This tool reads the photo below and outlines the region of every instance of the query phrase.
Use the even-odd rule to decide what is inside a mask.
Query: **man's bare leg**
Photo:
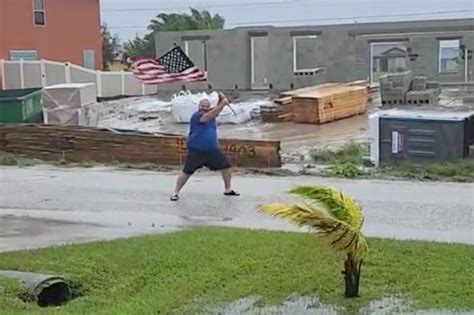
[[[171,195],[171,200],[174,201],[178,200],[179,198],[178,196],[181,190],[187,182],[191,176],[192,175],[188,174],[182,173],[178,178],[176,183],[174,192],[172,196]]]
[[[221,172],[224,183],[225,190],[224,194],[234,196],[238,196],[239,194],[232,189],[231,181],[232,177],[232,172],[231,168],[228,168],[221,171]]]
[[[231,169],[229,168],[222,170],[221,173],[224,183],[225,192],[229,192],[232,190],[231,187],[231,177],[232,177],[231,173]]]

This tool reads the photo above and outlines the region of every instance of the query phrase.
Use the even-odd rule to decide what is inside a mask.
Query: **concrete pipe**
[[[27,287],[27,294],[29,298],[37,303],[40,307],[57,306],[63,304],[71,299],[72,294],[70,286],[64,278],[59,276],[45,275],[36,273],[0,270],[0,276],[17,279],[21,281]]]

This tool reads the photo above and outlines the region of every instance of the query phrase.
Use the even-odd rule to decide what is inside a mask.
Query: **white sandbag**
[[[182,123],[189,123],[191,117],[198,109],[198,104],[202,99],[206,99],[210,101],[212,107],[217,105],[219,97],[218,93],[214,92],[208,94],[204,92],[202,93],[192,94],[190,91],[184,92],[183,91],[178,94],[173,96],[171,103],[171,112],[175,121]],[[241,124],[250,121],[252,118],[252,111],[259,108],[264,103],[268,103],[267,99],[262,101],[252,101],[237,103],[231,103],[230,105],[234,111],[232,111],[229,107],[225,107],[221,113],[217,118],[217,122],[221,124]]]
[[[131,112],[132,111],[140,113],[152,113],[165,111],[169,111],[171,106],[171,102],[166,102],[153,98],[148,98],[146,99],[140,100],[131,104],[130,104],[129,108]]]

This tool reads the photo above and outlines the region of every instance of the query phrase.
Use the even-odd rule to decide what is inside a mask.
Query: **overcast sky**
[[[226,28],[248,25],[298,25],[321,24],[350,23],[357,22],[411,20],[474,17],[474,0],[396,0],[392,1],[382,0],[242,0],[175,0],[171,1],[155,0],[101,0],[102,16],[102,21],[108,24],[112,32],[120,34],[121,39],[126,40],[132,37],[137,33],[141,35],[146,31],[146,27],[151,19],[159,13],[185,12],[189,6],[200,9],[206,9],[214,13],[218,13],[226,19]],[[456,11],[471,11],[469,12],[454,12]]]

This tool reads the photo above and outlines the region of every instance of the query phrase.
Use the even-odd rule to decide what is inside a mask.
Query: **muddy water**
[[[322,125],[287,123],[264,123],[257,119],[241,125],[219,125],[219,136],[228,138],[280,140],[282,145],[282,153],[292,153],[305,154],[309,148],[318,147],[338,147],[350,141],[363,142],[368,142],[368,123],[367,118],[370,113],[376,111],[380,108],[380,95],[374,94],[374,100],[369,105],[369,113]],[[142,98],[132,98],[102,103],[101,108],[100,127],[120,128],[152,132],[161,132],[186,134],[188,130],[188,125],[175,123],[170,112],[171,103],[160,101],[155,98],[146,97]],[[441,96],[440,105],[435,107],[426,107],[403,106],[403,108],[448,110],[474,110],[474,104],[463,104],[462,98],[468,95],[473,95],[474,88],[445,88]]]
[[[367,141],[367,114],[323,125],[284,123],[264,123],[256,119],[241,125],[219,125],[219,136],[229,138],[278,140],[282,141],[282,153],[297,151],[305,147],[324,146],[338,146],[351,141]],[[102,127],[128,129],[152,132],[161,132],[186,134],[188,130],[188,125],[175,123],[169,111],[169,104],[165,103],[158,104],[154,99],[148,98],[140,99],[134,98],[103,103],[102,111],[99,125]],[[155,111],[139,111],[148,102],[156,102]]]
[[[363,308],[358,311],[349,311],[341,307],[334,307],[336,306],[322,304],[317,297],[299,296],[292,296],[278,305],[272,305],[258,306],[259,297],[253,296],[237,300],[227,305],[217,306],[206,311],[206,314],[221,315],[274,315],[278,314],[283,315],[291,314],[306,315],[322,315],[345,314],[383,315],[388,314],[395,314],[399,315],[404,314],[436,315],[453,314],[474,314],[474,311],[460,312],[456,312],[448,310],[421,310],[413,311],[410,307],[408,302],[403,299],[395,297],[389,297],[379,300],[372,301],[368,306]]]

